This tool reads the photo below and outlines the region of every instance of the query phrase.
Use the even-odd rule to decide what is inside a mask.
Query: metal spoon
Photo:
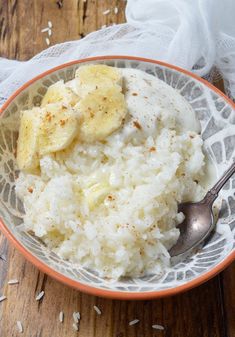
[[[178,257],[186,254],[203,242],[213,229],[215,226],[215,222],[212,210],[213,203],[217,197],[219,192],[224,185],[235,172],[235,161],[214,186],[213,188],[209,190],[202,201],[194,203],[188,202],[180,204],[178,208],[179,212],[183,212],[185,216],[184,220],[178,227],[180,231],[180,235],[178,240],[176,244],[171,248],[169,252],[171,257]]]

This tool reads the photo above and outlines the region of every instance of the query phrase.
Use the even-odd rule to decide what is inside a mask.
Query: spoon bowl
[[[214,228],[216,223],[213,216],[212,207],[213,203],[217,197],[219,192],[232,175],[235,173],[235,162],[234,162],[218,181],[211,190],[208,191],[206,195],[202,201],[193,203],[189,202],[183,203],[178,206],[178,211],[183,213],[185,217],[184,220],[178,227],[180,231],[180,235],[178,240],[176,244],[171,248],[169,252],[171,257],[177,257],[184,256],[206,239],[206,238]]]
[[[180,232],[180,236],[176,244],[171,248],[170,253],[171,256],[178,256],[186,253],[206,239],[206,238],[214,228],[214,218],[212,210],[204,201],[196,203],[184,203],[179,205],[178,211],[183,213],[185,217],[184,221],[178,226]]]

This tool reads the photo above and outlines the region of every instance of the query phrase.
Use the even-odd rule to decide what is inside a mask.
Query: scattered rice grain
[[[101,29],[103,29],[107,27],[107,25],[103,25],[102,24]]]
[[[64,314],[62,310],[59,314],[59,320],[62,324],[64,320]]]
[[[74,312],[73,314],[73,318],[75,323],[79,323],[79,321],[81,317],[79,312]]]
[[[159,330],[164,330],[164,327],[161,325],[156,324],[151,326],[153,327],[151,328]]]
[[[118,14],[119,9],[117,8],[119,7],[115,7],[114,10],[114,14]]]
[[[52,34],[52,30],[50,28],[48,31],[48,36],[51,36]]]
[[[41,33],[48,32],[49,30],[49,28],[47,26],[45,29],[44,27],[41,31]]]
[[[50,41],[49,38],[46,38],[45,40],[47,45],[49,46],[50,45]]]
[[[108,9],[104,11],[103,14],[104,15],[108,15],[110,13],[110,9]]]
[[[17,327],[19,332],[22,333],[23,333],[23,327],[21,321],[17,321],[16,324],[17,322]]]
[[[46,292],[42,291],[36,296],[36,300],[38,301],[42,299],[45,293]]]
[[[61,9],[63,6],[63,1],[59,0],[60,1],[57,1],[58,8]]]
[[[6,262],[6,257],[4,255],[0,255],[0,259],[1,259]]]
[[[95,304],[94,307],[93,307],[97,314],[100,315],[101,315],[102,312],[101,311]]]
[[[48,27],[51,28],[52,28],[52,22],[50,21],[48,21]]]
[[[3,295],[4,296],[0,296],[0,302],[1,302],[7,299],[7,297]]]
[[[78,324],[77,323],[73,323],[73,325],[72,325],[74,330],[77,331],[79,330]]]
[[[20,282],[16,279],[12,279],[8,281],[8,285],[14,285],[19,283]]]
[[[139,321],[139,319],[135,319],[129,322],[129,326],[131,326],[137,324]]]

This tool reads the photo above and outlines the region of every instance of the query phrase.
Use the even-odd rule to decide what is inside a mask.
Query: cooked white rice
[[[202,138],[197,134],[198,125],[191,107],[175,90],[156,78],[141,71],[127,69],[123,71],[126,90],[125,95],[129,110],[129,114],[123,127],[107,138],[105,142],[90,144],[74,142],[70,148],[57,154],[44,156],[40,162],[41,174],[37,176],[21,173],[16,185],[17,193],[23,201],[26,213],[24,219],[25,228],[32,231],[63,258],[98,272],[102,276],[116,279],[122,276],[139,276],[151,273],[162,273],[169,264],[169,250],[178,239],[179,233],[175,226],[184,220],[183,214],[177,213],[177,204],[183,201],[200,199],[203,194],[203,190],[199,183],[203,173],[204,157],[202,150]]]

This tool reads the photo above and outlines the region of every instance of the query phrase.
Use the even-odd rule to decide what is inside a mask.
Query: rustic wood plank
[[[11,247],[9,254],[7,275],[4,276],[4,285],[1,293],[7,295],[7,300],[0,304],[2,311],[2,320],[0,320],[0,326],[3,336],[18,336],[15,322],[21,319],[26,336],[33,336],[49,337],[53,335],[58,336],[74,336],[72,315],[73,311],[79,311],[82,317],[80,327],[79,337],[107,337],[111,336],[126,337],[149,336],[162,336],[197,337],[229,337],[234,335],[224,335],[224,326],[221,317],[221,303],[220,282],[218,277],[211,280],[205,284],[184,294],[177,296],[160,300],[136,302],[115,301],[98,298],[81,293],[57,282],[40,272]],[[156,331],[151,328],[152,324],[162,324],[165,328],[164,332]],[[41,290],[45,290],[45,296],[39,303],[34,298]],[[7,285],[7,281],[14,278],[19,278],[19,285]],[[65,319],[63,324],[60,323],[58,317],[61,310],[65,312]],[[136,326],[129,326],[128,322],[136,318],[141,320]],[[98,317],[93,308],[95,304],[102,310],[102,315]]]
[[[0,304],[0,337],[19,336],[16,326],[16,321],[21,319],[24,329],[23,336],[38,337],[64,336],[99,337],[148,337],[152,336],[179,337],[233,337],[235,333],[234,283],[235,277],[233,265],[222,274],[203,285],[184,294],[170,298],[159,300],[138,302],[114,301],[97,298],[83,294],[57,282],[41,273],[8,244],[6,239],[0,233],[0,254],[6,257],[7,261],[0,260],[0,294],[7,295],[7,300]],[[124,14],[125,0],[61,0],[62,6],[58,5],[58,1],[32,0],[1,0],[0,5],[0,56],[25,60],[47,47],[45,40],[46,34],[41,34],[41,29],[47,26],[47,22],[51,21],[53,25],[53,33],[50,39],[51,44],[81,38],[90,32],[100,28],[105,25],[124,22]],[[80,330],[78,334],[72,329],[72,311],[80,311],[82,316]],[[165,328],[165,332],[155,331],[151,328],[151,324],[162,324]],[[20,281],[19,285],[7,286],[7,280],[17,277]],[[45,290],[45,296],[41,302],[36,302],[35,297],[41,290]],[[65,314],[64,324],[59,323],[58,316],[61,309]],[[128,322],[136,318],[141,320],[136,326],[129,327]],[[102,315],[98,317],[93,308],[94,304],[102,309]],[[120,11],[116,15],[113,10],[117,6]],[[107,8],[111,10],[109,14],[102,15]],[[224,320],[221,319],[222,312]]]
[[[0,27],[1,57],[16,58],[22,60],[26,60],[30,58],[47,47],[46,40],[47,34],[40,31],[48,25],[48,21],[52,21],[52,34],[49,38],[52,45],[58,43],[71,40],[79,39],[83,37],[94,30],[99,29],[104,25],[108,26],[116,23],[125,22],[124,10],[125,6],[125,1],[121,0],[117,1],[113,0],[88,0],[85,2],[82,0],[77,0],[63,1],[63,7],[61,8],[57,5],[57,1],[42,1],[27,0],[29,1],[17,0],[12,1],[3,0],[0,4]],[[111,10],[109,14],[103,16],[103,12],[108,9]],[[114,7],[118,7],[118,13],[114,14]]]

